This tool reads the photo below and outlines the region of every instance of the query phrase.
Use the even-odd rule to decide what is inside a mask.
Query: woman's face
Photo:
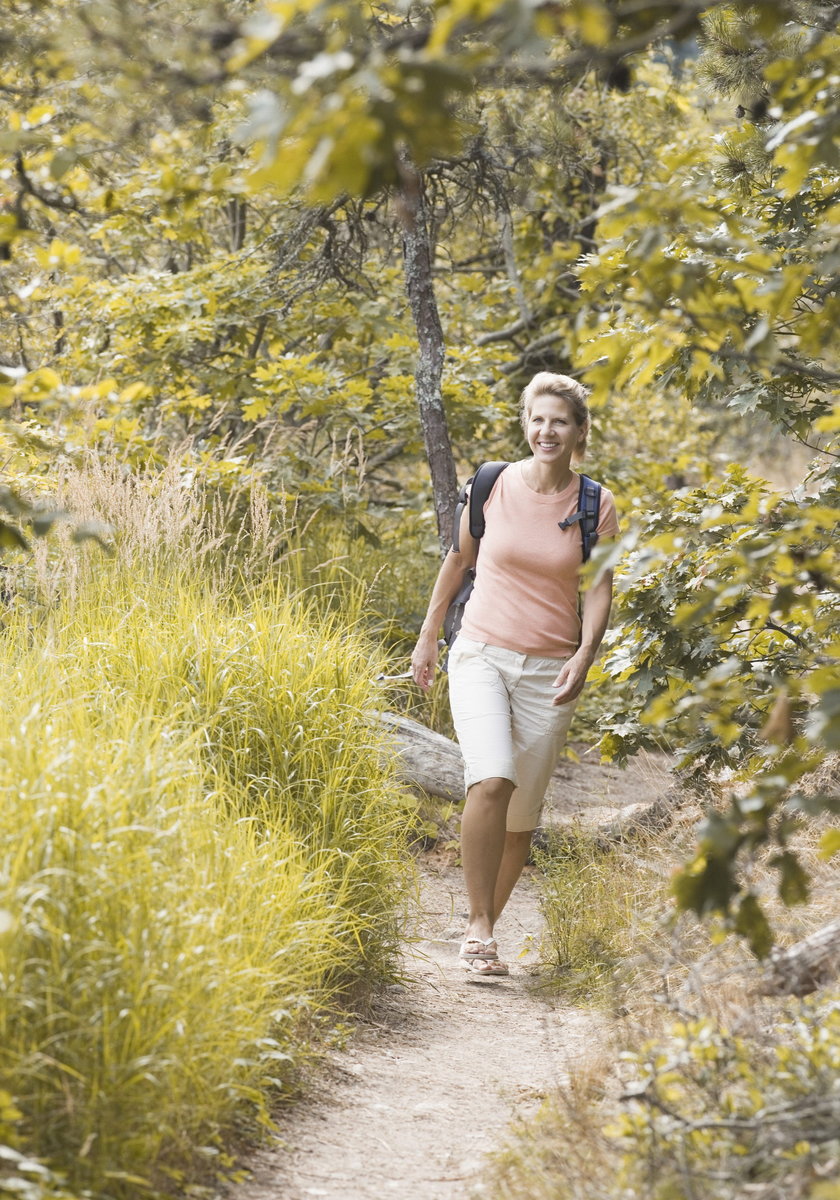
[[[535,461],[547,464],[570,465],[574,451],[582,444],[585,438],[585,429],[577,424],[571,404],[568,400],[548,394],[536,396],[527,411],[525,429],[527,440]]]

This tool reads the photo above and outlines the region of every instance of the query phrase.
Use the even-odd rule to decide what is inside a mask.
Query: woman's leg
[[[520,877],[529,855],[533,830],[517,832],[506,832],[503,852],[496,880],[493,903],[494,921],[498,919]]]
[[[500,872],[506,845],[506,820],[508,804],[515,785],[510,780],[503,778],[489,778],[472,785],[469,789],[461,823],[461,857],[470,905],[470,911],[466,935],[482,939],[491,938],[496,915],[495,900]]]

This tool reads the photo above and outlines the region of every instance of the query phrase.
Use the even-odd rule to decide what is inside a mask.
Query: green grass
[[[128,541],[114,561],[87,553],[43,607],[20,602],[9,612],[0,635],[0,687],[4,696],[3,754],[0,760],[0,912],[8,914],[0,941],[0,1088],[16,1098],[18,1147],[66,1174],[68,1186],[101,1195],[175,1194],[231,1163],[225,1151],[244,1119],[265,1121],[272,1098],[292,1091],[320,1018],[392,976],[407,880],[402,796],[371,713],[381,700],[372,678],[380,668],[376,651],[337,615],[322,620],[275,581],[236,590],[204,568],[185,521],[180,547]]]
[[[572,1000],[600,1004],[617,1002],[627,957],[633,953],[643,920],[642,913],[651,894],[663,894],[662,879],[644,866],[637,852],[623,848],[601,849],[592,833],[570,829],[551,833],[545,850],[536,852],[540,897],[545,921],[541,950],[547,982]]]

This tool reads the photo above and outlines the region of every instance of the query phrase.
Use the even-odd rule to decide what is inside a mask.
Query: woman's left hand
[[[575,699],[583,689],[589,670],[592,664],[592,660],[578,652],[567,661],[562,668],[553,685],[557,690],[556,694],[552,700],[552,705],[556,706],[568,703]]]

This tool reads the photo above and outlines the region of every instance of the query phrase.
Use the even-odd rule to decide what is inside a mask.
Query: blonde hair
[[[525,431],[531,406],[537,397],[543,395],[551,395],[565,400],[569,403],[575,423],[585,432],[574,456],[576,460],[584,456],[589,436],[591,420],[587,400],[589,390],[573,378],[564,375],[547,372],[539,372],[530,381],[523,390],[520,397],[520,421]]]

